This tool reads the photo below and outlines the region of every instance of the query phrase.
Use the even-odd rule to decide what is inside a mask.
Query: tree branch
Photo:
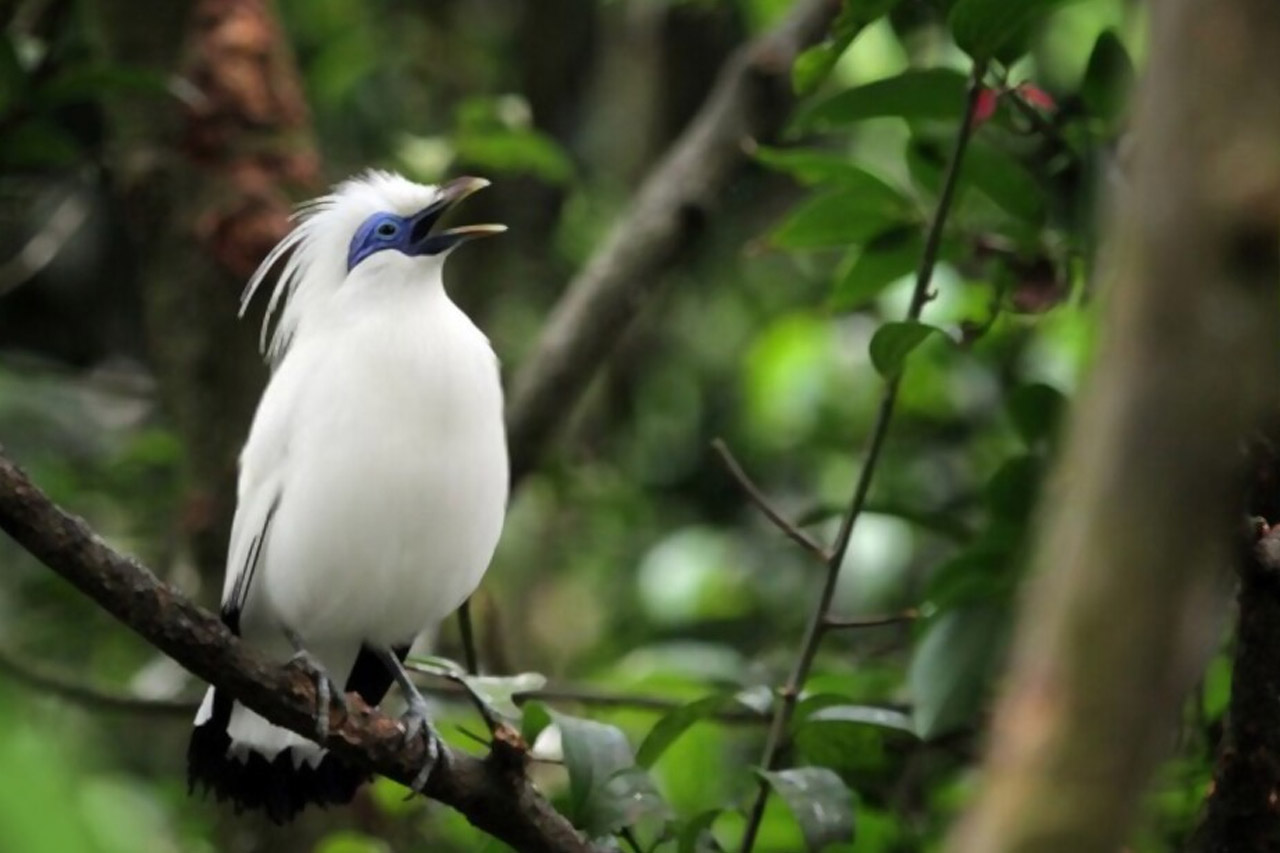
[[[712,443],[712,448],[719,456],[724,466],[748,497],[767,518],[785,535],[820,562],[826,563],[832,558],[827,548],[795,524],[784,517],[772,504],[746,472],[722,439],[716,438]]]
[[[35,690],[53,695],[93,710],[146,715],[188,717],[195,714],[199,705],[198,698],[186,699],[147,698],[101,687],[84,685],[76,676],[53,669],[44,664],[27,660],[12,650],[0,646],[0,673],[6,674],[14,681]],[[516,692],[512,698],[517,705],[532,701],[600,708],[624,708],[663,714],[683,706],[683,701],[650,694],[622,693],[569,684]],[[734,706],[720,710],[708,716],[721,722],[756,724],[769,721],[766,713],[742,706]],[[463,687],[451,681],[440,681],[420,686],[423,692],[448,700],[466,700],[467,694]],[[903,617],[892,617],[884,622],[901,621]]]
[[[0,673],[6,674],[15,681],[42,692],[54,695],[93,710],[143,715],[170,716],[193,716],[199,703],[192,700],[150,698],[135,696],[102,688],[86,686],[74,679],[47,669],[42,665],[24,660],[21,655],[9,649],[0,648]]]
[[[274,666],[234,636],[218,619],[157,578],[136,561],[111,550],[79,519],[60,510],[0,451],[0,529],[135,632],[197,676],[228,691],[236,699],[274,723],[305,735],[314,731],[315,688],[313,678],[298,666]],[[565,818],[556,812],[524,776],[523,755],[499,742],[484,760],[448,747],[423,793],[458,810],[479,828],[522,851],[561,853],[592,850]],[[409,785],[425,757],[421,738],[405,744],[399,723],[349,695],[350,713],[331,708],[329,736],[324,744],[344,759],[375,772]]]
[[[912,608],[897,613],[884,616],[847,619],[829,616],[823,620],[822,627],[824,631],[839,630],[853,630],[899,624],[915,621],[920,615],[916,609]]]
[[[665,271],[701,232],[724,189],[746,159],[743,143],[750,139],[771,137],[780,129],[794,103],[789,73],[796,54],[822,37],[840,7],[840,0],[799,0],[780,26],[739,49],[728,61],[698,115],[644,182],[630,207],[580,274],[573,279],[552,313],[524,368],[515,377],[508,407],[508,436],[513,466],[513,484],[528,473],[633,318],[655,293]]]
[[[901,376],[901,371],[886,381],[864,462],[828,561],[822,589],[811,615],[799,655],[784,687],[765,744],[761,764],[767,770],[775,770],[793,713],[824,634],[829,626],[829,615],[840,572],[857,521],[863,512],[894,413]],[[982,85],[986,65],[978,61],[971,70],[966,100],[938,202],[917,269],[915,285],[906,316],[907,321],[917,321],[930,297],[929,287],[937,261],[943,233],[955,194],[962,162],[974,128],[971,120]],[[743,853],[749,853],[753,848],[771,789],[768,781],[762,778],[745,829],[741,849]]]

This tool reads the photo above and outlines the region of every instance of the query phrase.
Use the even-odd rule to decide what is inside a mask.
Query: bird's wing
[[[240,617],[254,590],[254,580],[264,555],[273,517],[283,497],[283,486],[289,460],[292,402],[298,390],[295,373],[281,369],[272,379],[261,400],[249,437],[241,454],[237,504],[229,545],[222,601],[222,618],[238,635]]]
[[[240,635],[240,617],[247,603],[262,556],[272,519],[279,504],[281,493],[278,489],[262,488],[255,493],[252,501],[239,503],[233,527],[221,609],[221,618],[236,634]]]

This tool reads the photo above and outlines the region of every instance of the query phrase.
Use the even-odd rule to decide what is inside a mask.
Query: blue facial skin
[[[370,255],[389,249],[399,251],[409,256],[435,255],[460,242],[447,234],[433,235],[429,233],[432,226],[442,213],[444,205],[435,204],[412,217],[405,217],[389,212],[380,212],[372,215],[358,228],[349,245],[347,267],[349,272]]]

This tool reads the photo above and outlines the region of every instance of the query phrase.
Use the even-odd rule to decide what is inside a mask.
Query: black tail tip
[[[308,805],[324,806],[349,803],[360,786],[369,778],[368,774],[351,766],[327,753],[315,767],[305,761],[296,764],[291,747],[282,751],[269,761],[263,754],[249,752],[244,760],[229,753],[231,742],[224,728],[206,723],[193,729],[188,751],[188,789],[193,795],[198,788],[204,795],[212,792],[218,802],[230,801],[236,812],[260,810],[275,824],[288,823]]]

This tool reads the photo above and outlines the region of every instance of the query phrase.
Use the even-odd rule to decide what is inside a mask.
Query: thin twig
[[[151,699],[84,685],[76,675],[55,670],[45,663],[28,660],[14,651],[0,646],[0,671],[19,684],[65,699],[92,710],[161,716],[190,717],[196,712],[200,701],[194,699]],[[601,708],[621,708],[658,713],[665,713],[682,706],[684,702],[654,695],[618,693],[577,685],[564,685],[514,693],[513,700],[518,705],[533,701]],[[757,724],[768,721],[766,714],[738,704],[721,710],[710,716],[720,722]],[[451,681],[444,681],[422,686],[423,691],[447,700],[469,699],[466,688]],[[433,669],[429,674],[440,675]]]
[[[829,616],[824,619],[822,624],[823,630],[845,630],[878,627],[911,622],[919,618],[919,612],[914,607],[898,613],[884,616],[853,619],[845,619]]]
[[[503,723],[496,712],[483,697],[476,691],[471,686],[462,675],[439,670],[428,670],[420,667],[406,666],[413,671],[429,674],[455,686],[462,694],[468,698],[485,723],[492,736]]]
[[[664,713],[687,704],[683,701],[653,695],[613,693],[593,688],[576,686],[542,688],[538,690],[516,693],[513,697],[517,704],[533,700],[556,703],[577,704],[586,707],[611,708],[624,708]],[[711,718],[726,722],[756,723],[767,720],[765,713],[735,704],[710,715]]]
[[[78,191],[73,189],[59,203],[40,230],[28,240],[16,254],[0,264],[0,297],[36,277],[55,259],[78,232],[88,215],[89,207]]]
[[[719,456],[726,469],[757,508],[782,532],[816,559],[825,564],[832,558],[829,550],[802,529],[782,515],[771,503],[747,473],[721,438],[716,438],[711,443],[712,448]]]
[[[25,660],[21,653],[0,646],[0,671],[19,683],[31,688],[54,695],[93,710],[157,716],[189,716],[194,714],[199,704],[197,700],[147,698],[97,687],[90,687],[62,674],[53,672],[42,665]]]
[[[783,689],[769,729],[761,761],[764,769],[775,770],[799,695],[806,681],[822,637],[842,565],[857,521],[866,505],[867,495],[883,449],[893,415],[902,374],[900,372],[887,380],[861,471],[831,554],[821,594],[810,618],[799,656]],[[906,316],[907,321],[917,321],[931,296],[929,287],[937,261],[944,229],[954,197],[961,164],[974,128],[972,117],[982,86],[986,64],[977,61],[971,71],[965,108],[947,169],[943,186],[917,270],[914,290]],[[770,791],[768,783],[762,779],[750,812],[741,847],[742,853],[749,853],[753,849]]]

